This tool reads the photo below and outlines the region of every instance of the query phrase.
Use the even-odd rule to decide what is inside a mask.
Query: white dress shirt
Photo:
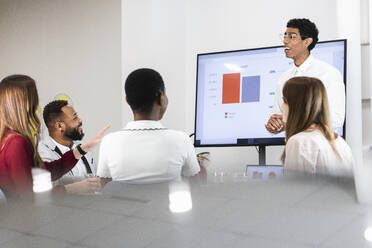
[[[312,173],[324,174],[336,176],[352,176],[353,170],[354,159],[350,148],[341,136],[334,140],[334,144],[338,154],[333,150],[330,144],[320,130],[316,129],[314,130],[301,132],[292,136],[288,141],[285,148],[286,156],[284,166],[285,169],[296,170]]]
[[[91,170],[93,174],[88,174],[86,167],[81,158],[74,168],[73,168],[60,179],[59,178],[59,183],[72,183],[70,182],[81,180],[82,178],[91,177],[96,175],[96,165],[93,156],[92,152],[87,152],[84,156],[88,162]],[[56,150],[56,146],[60,150],[62,154],[63,154],[70,150],[70,148],[66,146],[62,145],[57,142],[52,138],[50,136],[46,136],[43,140],[39,141],[38,150],[40,156],[43,161],[49,162],[57,160],[61,157]],[[78,145],[82,143],[79,141],[73,141],[73,145],[71,149],[75,148]]]
[[[163,182],[181,179],[181,174],[184,176],[192,176],[196,174],[200,171],[194,148],[187,134],[179,131],[166,129],[159,121],[134,121],[128,123],[125,128],[120,131],[106,135],[101,142],[97,172],[97,176],[108,178],[115,180],[123,180],[129,183],[150,183]]]
[[[328,97],[330,117],[333,130],[336,130],[343,127],[345,116],[345,87],[341,73],[337,69],[330,65],[313,57],[310,55],[299,67],[295,66],[295,65],[281,76],[279,80],[275,95],[275,100],[273,108],[273,114],[282,114],[282,108],[283,98],[282,91],[283,87],[287,80],[294,77],[299,76],[303,76],[314,77],[320,79],[323,83],[326,89]]]

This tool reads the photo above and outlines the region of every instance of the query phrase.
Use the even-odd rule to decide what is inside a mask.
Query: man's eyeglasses
[[[283,34],[279,34],[280,41],[281,40],[287,39],[294,40],[298,37],[302,37],[301,36],[295,33],[285,33]]]
[[[300,39],[305,39],[309,37],[305,36],[302,36],[296,33],[285,33],[283,34],[279,34],[279,37],[282,42],[284,39],[288,39],[293,40],[297,39],[297,37],[302,38]]]

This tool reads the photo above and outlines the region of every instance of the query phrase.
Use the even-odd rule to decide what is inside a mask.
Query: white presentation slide
[[[197,94],[195,140],[195,145],[213,145],[236,144],[244,145],[253,144],[255,139],[264,139],[283,138],[285,134],[272,135],[265,129],[265,125],[272,111],[278,79],[288,69],[293,66],[293,60],[286,58],[282,46],[273,48],[266,48],[198,55]],[[334,41],[318,43],[311,55],[338,68],[343,76],[344,70],[344,41]]]

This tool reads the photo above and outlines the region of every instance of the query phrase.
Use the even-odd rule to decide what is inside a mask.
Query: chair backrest
[[[6,196],[5,195],[1,189],[0,187],[0,205],[6,204],[7,202]]]

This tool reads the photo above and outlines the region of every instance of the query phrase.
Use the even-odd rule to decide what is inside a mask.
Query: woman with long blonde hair
[[[285,122],[286,138],[286,146],[282,158],[284,163],[285,169],[292,169],[315,173],[346,176],[352,175],[353,165],[354,162],[351,150],[347,143],[332,130],[330,122],[326,90],[323,84],[319,79],[310,77],[295,77],[288,80],[283,87],[283,121]]]
[[[37,151],[37,147],[39,139],[40,123],[37,113],[39,106],[39,98],[35,82],[31,77],[24,75],[12,75],[3,79],[0,83],[0,187],[8,197],[18,197],[32,194],[32,176],[31,172],[32,168],[37,167],[45,168],[51,172],[52,180],[56,180],[66,173],[75,166],[78,160],[82,157],[83,153],[92,150],[101,140],[108,126],[99,132],[93,139],[70,151],[64,154],[61,159],[48,163],[41,160]]]

